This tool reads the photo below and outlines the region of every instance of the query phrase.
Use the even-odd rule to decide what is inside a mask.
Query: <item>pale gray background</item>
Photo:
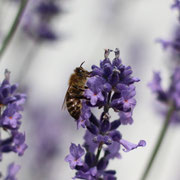
[[[117,46],[121,51],[121,57],[124,64],[131,65],[134,70],[134,75],[138,76],[141,80],[137,85],[137,105],[134,112],[134,125],[119,127],[125,139],[135,143],[142,139],[147,140],[147,146],[144,148],[140,148],[128,153],[121,152],[122,160],[115,160],[110,162],[109,169],[116,169],[118,180],[138,180],[153,148],[163,121],[162,117],[155,112],[158,106],[155,102],[155,98],[148,89],[147,84],[151,79],[153,70],[160,70],[165,80],[163,85],[166,86],[168,81],[168,59],[171,60],[169,54],[161,49],[161,46],[155,43],[155,39],[159,37],[166,38],[170,38],[176,24],[177,11],[170,11],[171,0],[73,0],[64,1],[63,7],[67,12],[55,22],[55,26],[59,29],[59,34],[63,36],[62,40],[52,45],[43,45],[36,47],[34,61],[32,67],[27,76],[25,81],[29,83],[32,89],[29,99],[30,102],[36,101],[38,102],[50,99],[55,101],[58,105],[59,111],[61,111],[61,107],[67,86],[68,79],[74,68],[78,66],[85,60],[84,68],[90,70],[91,64],[99,64],[99,60],[103,58],[103,49],[108,48],[115,49]],[[180,135],[180,125],[170,127],[168,134],[157,159],[153,167],[153,172],[149,175],[149,180],[180,180],[180,175],[179,169],[180,161],[180,145],[179,141]],[[54,179],[67,180],[74,176],[74,172],[69,168],[69,164],[64,162],[64,157],[69,153],[69,146],[71,142],[78,143],[82,143],[83,129],[76,132],[76,126],[71,117],[67,114],[68,119],[62,119],[60,114],[60,122],[67,121],[73,122],[65,124],[61,133],[60,132],[62,148],[61,156],[56,158],[54,170]],[[22,62],[29,50],[34,44],[25,38],[24,44],[19,40],[22,32],[19,29],[9,48],[6,52],[1,63],[0,70],[0,78],[2,81],[4,68],[9,68],[12,72],[12,81],[14,81]],[[33,174],[28,167],[33,147],[29,147],[24,156],[16,161],[23,166],[18,176],[20,180],[30,180],[34,179]],[[26,114],[23,120],[24,124],[23,128],[27,133],[27,142],[31,142],[31,132],[28,126],[28,118]],[[13,10],[6,13],[6,5],[1,12],[5,14],[15,14],[15,7],[7,7]],[[0,19],[4,24],[9,24],[9,16],[3,15]],[[10,158],[4,157],[3,163],[10,163]],[[9,155],[13,159],[17,156]],[[5,168],[5,164],[3,164],[3,169]]]

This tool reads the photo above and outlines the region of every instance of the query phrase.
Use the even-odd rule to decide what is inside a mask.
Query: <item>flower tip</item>
[[[8,80],[9,82],[10,76],[10,71],[7,69],[5,69],[4,75],[6,80]]]
[[[141,80],[139,78],[135,78],[135,81],[138,82]]]
[[[146,141],[144,140],[140,140],[138,144],[140,146],[145,147],[146,145]]]

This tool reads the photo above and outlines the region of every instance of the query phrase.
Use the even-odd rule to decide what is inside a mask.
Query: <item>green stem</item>
[[[171,119],[171,117],[174,111],[174,107],[172,105],[167,113],[165,121],[160,133],[160,134],[155,147],[153,151],[150,159],[145,170],[141,179],[141,180],[145,180],[147,177],[149,173],[154,161],[159,150],[163,140],[167,131],[169,123]]]
[[[13,22],[13,23],[2,44],[0,51],[0,61],[2,57],[2,56],[7,48],[10,42],[16,31],[22,17],[24,11],[27,4],[28,0],[21,0],[20,8],[19,9],[16,16],[14,21]]]

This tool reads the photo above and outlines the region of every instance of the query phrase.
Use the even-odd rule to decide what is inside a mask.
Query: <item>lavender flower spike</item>
[[[0,135],[0,161],[2,161],[3,155],[11,152],[15,152],[16,153],[20,156],[22,156],[27,148],[27,146],[25,142],[25,134],[21,133],[19,130],[22,123],[21,120],[22,117],[21,112],[23,109],[23,103],[24,105],[26,99],[26,95],[25,94],[17,93],[17,84],[10,85],[10,73],[11,72],[6,69],[4,74],[5,76],[4,80],[0,83],[0,132],[3,131],[8,135],[3,138]],[[21,166],[15,165],[13,162],[8,168],[8,174],[5,180],[16,180],[15,176],[18,171],[19,171],[20,167]]]
[[[146,141],[142,140],[137,144],[130,143],[122,138],[122,135],[118,129],[122,125],[132,124],[133,120],[132,116],[136,103],[135,97],[136,93],[134,83],[139,82],[139,79],[132,76],[132,70],[130,66],[126,66],[122,64],[120,57],[120,52],[117,47],[114,52],[115,53],[115,57],[111,63],[111,59],[110,61],[109,54],[113,51],[109,49],[105,49],[104,55],[105,59],[100,62],[100,66],[93,65],[92,68],[91,75],[88,79],[86,83],[86,89],[84,92],[84,97],[82,101],[82,105],[81,114],[77,122],[79,127],[81,126],[86,129],[86,132],[84,138],[85,141],[83,145],[85,149],[85,151],[80,145],[76,146],[73,142],[70,147],[70,154],[64,159],[69,162],[71,169],[76,169],[76,176],[72,179],[101,180],[101,179],[108,180],[114,180],[118,179],[115,177],[116,171],[112,170],[107,170],[108,165],[110,160],[121,157],[120,152],[121,146],[125,147],[124,151],[127,152],[141,146],[142,147],[146,145]],[[102,109],[102,113],[98,118],[93,114],[91,110],[93,108]],[[117,120],[112,120],[109,111],[111,109],[117,113],[119,117]],[[100,153],[105,152],[102,154]]]

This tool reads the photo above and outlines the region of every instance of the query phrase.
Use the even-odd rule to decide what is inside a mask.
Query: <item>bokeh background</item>
[[[58,39],[54,41],[46,41],[38,42],[24,32],[23,27],[23,20],[20,24],[0,63],[0,80],[3,80],[4,69],[7,68],[11,71],[11,82],[18,82],[22,92],[27,92],[28,98],[23,117],[23,129],[26,133],[27,143],[29,147],[22,158],[18,158],[15,154],[4,155],[0,168],[4,172],[9,162],[14,161],[22,166],[21,170],[18,175],[18,180],[69,180],[74,176],[74,172],[64,160],[65,156],[69,153],[69,147],[71,142],[82,144],[83,140],[84,130],[76,130],[76,124],[67,112],[62,110],[61,108],[68,85],[68,80],[75,67],[79,66],[85,60],[84,68],[90,70],[92,64],[99,64],[99,60],[103,58],[104,48],[115,49],[117,46],[121,52],[121,57],[124,64],[131,65],[135,76],[142,80],[136,84],[137,97],[137,105],[134,111],[134,124],[120,127],[121,132],[125,138],[132,142],[137,142],[141,139],[145,139],[148,145],[144,148],[139,148],[129,153],[121,152],[122,158],[111,161],[109,165],[110,169],[116,169],[118,180],[138,180],[142,174],[143,170],[155,144],[158,135],[164,119],[157,111],[160,105],[156,102],[155,97],[148,88],[147,84],[151,81],[152,77],[153,71],[160,70],[164,79],[163,84],[166,88],[168,84],[171,66],[173,59],[168,51],[163,51],[161,46],[155,42],[158,37],[170,39],[177,24],[177,19],[178,13],[170,9],[173,0],[65,0],[58,1],[61,8],[61,13],[53,20],[52,25],[56,31]],[[168,131],[167,135],[152,169],[149,180],[180,180],[180,175],[179,169],[180,163],[180,145],[179,141],[180,135],[180,125],[176,124],[171,126]],[[10,0],[0,0],[0,41],[2,40],[11,25],[19,6],[18,2]],[[25,61],[31,61],[26,65]],[[109,57],[113,58],[113,54]]]

